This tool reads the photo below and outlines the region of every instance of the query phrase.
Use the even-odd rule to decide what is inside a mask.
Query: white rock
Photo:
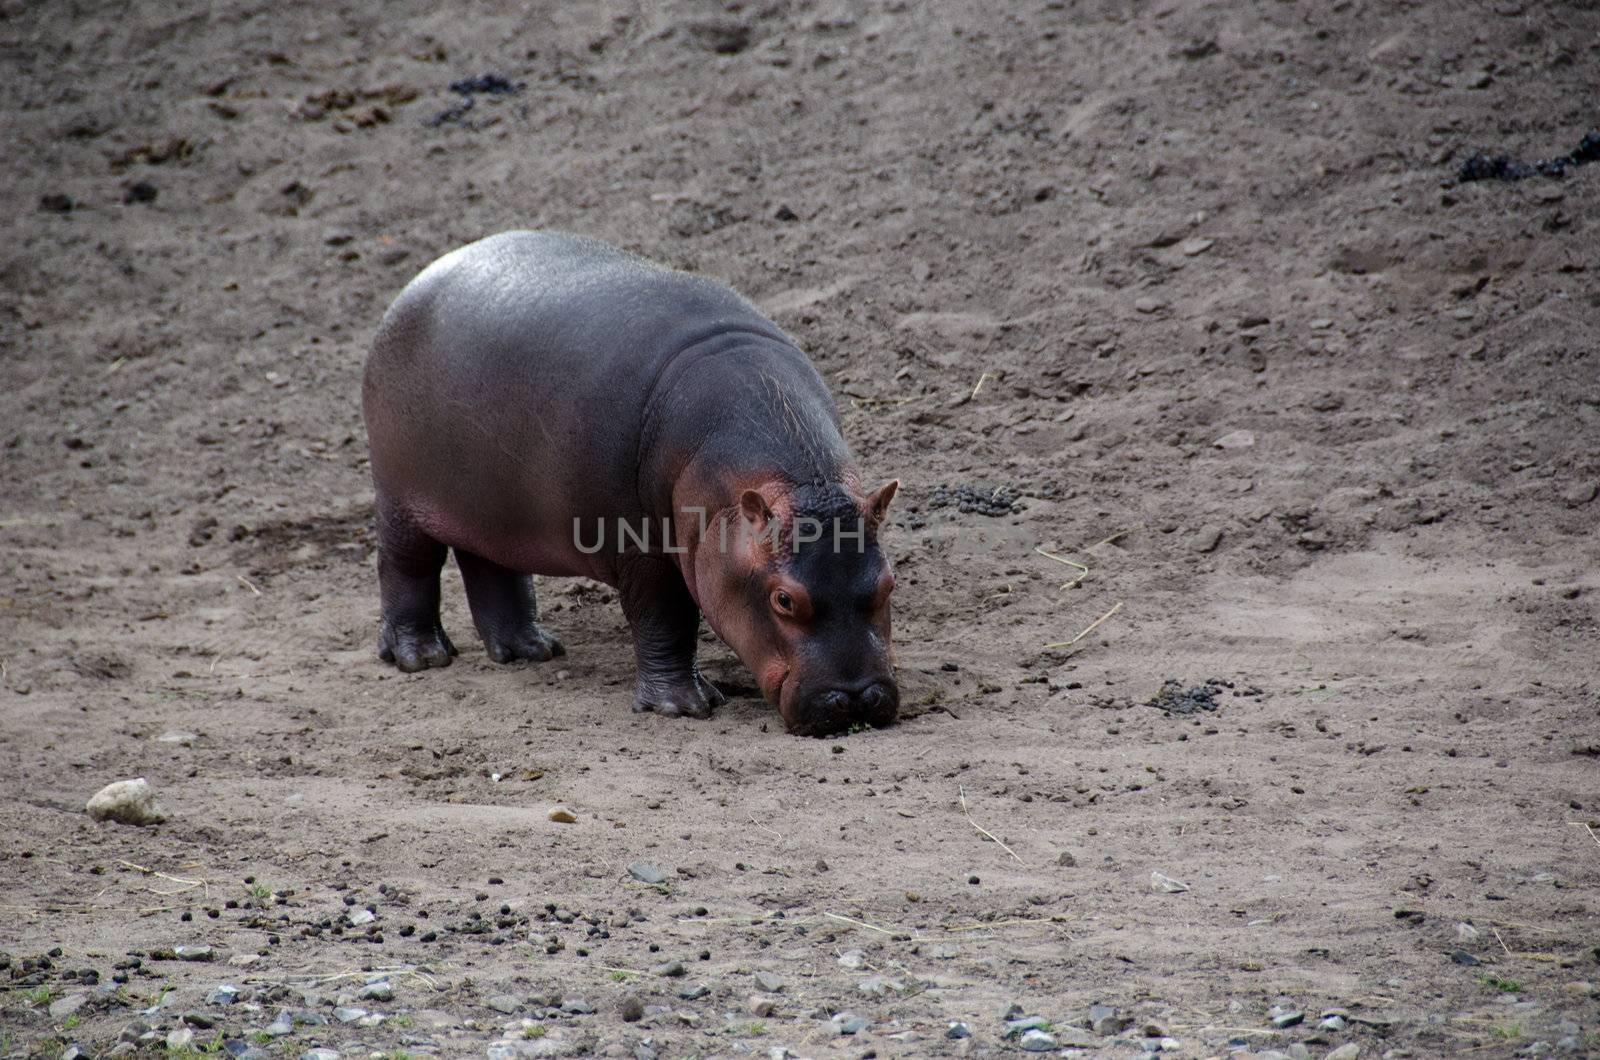
[[[98,820],[112,820],[135,825],[155,824],[165,819],[156,804],[153,790],[146,779],[141,777],[112,783],[99,790],[86,804],[86,810],[90,816]]]
[[[1340,1046],[1326,1054],[1326,1060],[1357,1060],[1361,1053],[1361,1046],[1356,1043],[1347,1043]]]
[[[1176,879],[1157,871],[1152,871],[1150,878],[1150,890],[1160,893],[1181,893],[1189,890],[1189,886]]]
[[[1252,430],[1242,429],[1230,432],[1218,438],[1213,444],[1216,448],[1227,449],[1245,448],[1253,446],[1257,440]]]

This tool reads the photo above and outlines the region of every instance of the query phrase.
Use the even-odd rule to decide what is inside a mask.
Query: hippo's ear
[[[887,513],[890,504],[897,492],[899,485],[899,479],[889,481],[868,495],[865,506],[869,521],[875,527],[881,524]]]
[[[761,493],[753,489],[747,489],[741,494],[740,505],[742,518],[753,530],[757,535],[764,534],[774,514]]]

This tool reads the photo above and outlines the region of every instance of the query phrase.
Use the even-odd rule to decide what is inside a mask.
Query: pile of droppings
[[[961,485],[954,487],[939,485],[928,502],[931,508],[940,508],[954,506],[962,513],[973,513],[993,517],[1009,516],[1018,510],[1017,502],[1022,494],[1011,486],[1001,486],[988,489],[971,485]]]

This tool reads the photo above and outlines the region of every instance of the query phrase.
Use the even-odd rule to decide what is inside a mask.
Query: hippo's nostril
[[[888,695],[881,685],[873,684],[861,696],[862,703],[867,712],[876,713],[886,707]]]
[[[826,715],[833,716],[842,714],[848,709],[849,698],[845,693],[838,691],[830,691],[820,696],[818,703],[820,708]]]

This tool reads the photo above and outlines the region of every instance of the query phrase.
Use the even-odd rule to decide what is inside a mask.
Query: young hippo
[[[448,665],[456,651],[440,622],[440,571],[448,549],[454,550],[475,625],[494,661],[545,660],[564,653],[560,641],[538,624],[531,575],[586,576],[616,587],[633,636],[637,670],[634,710],[705,718],[724,699],[695,666],[700,615],[742,659],[791,732],[816,736],[895,720],[899,695],[891,664],[891,570],[877,537],[898,481],[867,489],[853,466],[831,397],[811,362],[779,328],[721,283],[661,267],[601,242],[564,233],[517,231],[486,238],[441,257],[406,286],[383,318],[365,369],[363,396],[376,498],[381,603],[380,656],[407,672]]]

